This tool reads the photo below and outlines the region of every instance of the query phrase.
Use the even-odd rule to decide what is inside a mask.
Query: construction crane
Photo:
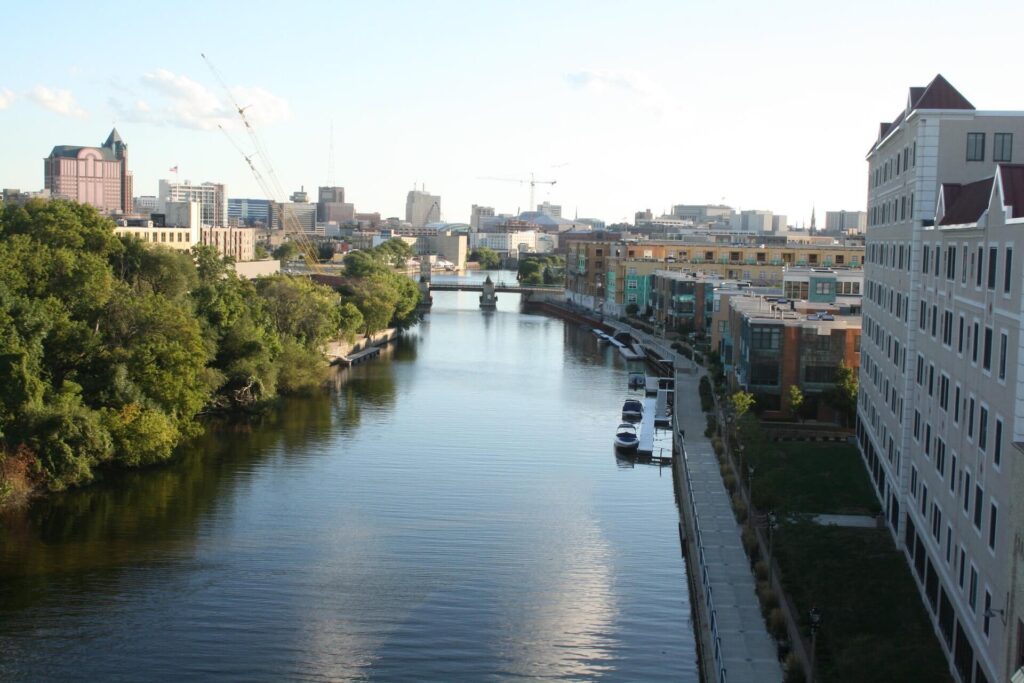
[[[535,189],[536,185],[555,185],[558,180],[539,180],[535,179],[534,173],[531,171],[529,179],[515,179],[496,177],[481,177],[480,180],[486,180],[504,182],[515,182],[521,185],[529,183],[530,193],[529,211],[536,211],[535,196]]]
[[[201,53],[202,58],[220,84],[241,120],[255,151],[247,156],[242,148],[230,135],[222,125],[217,125],[246,162],[266,199],[282,207],[282,228],[296,245],[307,267],[314,274],[324,274],[315,246],[300,226],[293,210],[288,203],[279,200],[285,196],[265,148],[255,128],[245,113],[246,107],[240,106],[222,76],[205,54]],[[261,172],[254,158],[263,164],[265,172]]]

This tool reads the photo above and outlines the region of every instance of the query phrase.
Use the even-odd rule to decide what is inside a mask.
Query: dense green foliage
[[[491,248],[485,247],[479,247],[470,253],[467,260],[478,263],[481,269],[489,270],[499,268],[501,264],[501,258],[499,254]]]
[[[382,262],[394,250],[375,257],[365,276],[353,278],[350,298],[307,279],[279,275],[254,282],[238,278],[229,262],[210,247],[195,247],[191,253],[144,245],[136,239],[115,237],[112,223],[91,208],[66,201],[35,202],[0,209],[0,467],[14,453],[27,462],[34,485],[59,490],[91,480],[95,466],[107,463],[135,466],[166,460],[181,439],[202,431],[196,417],[203,411],[253,409],[283,393],[307,392],[323,384],[326,374],[324,347],[329,340],[396,322],[410,324],[420,295],[413,281],[391,272]]]
[[[548,284],[549,285],[563,283],[565,276],[565,258],[552,254],[530,254],[520,258],[518,268],[518,278],[523,284],[532,285]]]
[[[346,292],[357,310],[349,313],[345,319],[347,330],[356,331],[371,335],[389,326],[404,328],[411,326],[418,318],[416,310],[420,297],[419,289],[413,280],[393,270],[392,266],[397,262],[404,264],[407,258],[408,245],[400,240],[391,240],[374,249],[352,252],[345,257],[345,270],[348,281]]]

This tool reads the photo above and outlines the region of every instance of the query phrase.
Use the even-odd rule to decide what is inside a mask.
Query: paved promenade
[[[683,483],[683,506],[690,506],[690,494],[699,533],[690,532],[689,542],[696,546],[692,558],[703,556],[704,567],[690,565],[687,570],[694,575],[702,603],[702,620],[712,632],[704,652],[705,658],[715,661],[713,680],[725,680],[729,683],[770,683],[783,680],[782,669],[777,659],[775,642],[767,632],[755,591],[755,582],[741,540],[741,528],[736,522],[730,506],[730,497],[723,483],[718,462],[709,439],[704,436],[705,420],[700,404],[698,382],[703,373],[703,369],[698,374],[676,373],[676,428],[685,430],[685,462],[680,471],[689,476],[689,485]],[[680,364],[685,368],[686,360],[679,357]],[[693,518],[687,529],[694,529]]]

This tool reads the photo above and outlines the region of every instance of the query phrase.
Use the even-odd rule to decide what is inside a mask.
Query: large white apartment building
[[[161,179],[159,183],[158,202],[162,211],[167,202],[198,202],[201,207],[201,218],[203,225],[212,226],[228,226],[228,201],[225,184],[207,182],[197,185],[193,185],[188,181],[180,182]]]
[[[1021,258],[1024,238],[1024,190],[1020,172],[1002,164],[1024,160],[1024,112],[979,111],[939,75],[925,88],[911,88],[905,106],[893,122],[881,124],[879,135],[868,154],[868,219],[857,438],[896,542],[905,553],[954,675],[962,682],[984,683],[1007,680],[1024,662],[1024,583],[1021,579],[1024,554],[1024,469],[1017,443],[1024,442],[1024,369]]]

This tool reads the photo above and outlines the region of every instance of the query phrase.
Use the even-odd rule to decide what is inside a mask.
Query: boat
[[[643,405],[638,399],[625,399],[622,409],[622,421],[635,422],[641,420],[643,415]]]
[[[614,441],[616,449],[622,451],[633,451],[637,449],[638,445],[638,438],[635,425],[628,423],[621,423],[616,430]]]
[[[645,387],[645,377],[644,373],[638,372],[630,372],[628,379],[628,389],[639,389]]]

